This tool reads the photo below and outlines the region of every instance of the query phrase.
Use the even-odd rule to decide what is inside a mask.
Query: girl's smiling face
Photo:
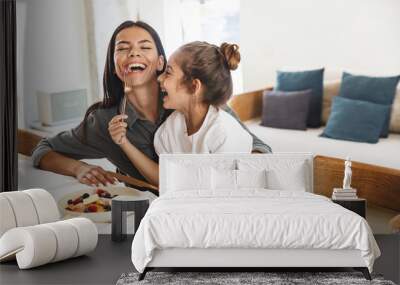
[[[131,27],[120,31],[116,37],[115,42],[114,57],[115,71],[118,77],[121,81],[126,82],[129,86],[136,87],[148,84],[150,81],[155,79],[157,75],[157,71],[162,71],[164,60],[163,56],[158,55],[156,45],[151,35],[145,30],[139,27]]]
[[[189,105],[191,98],[194,94],[189,93],[186,86],[182,83],[184,75],[183,71],[181,69],[177,63],[175,59],[179,57],[179,51],[172,53],[169,59],[165,72],[159,76],[158,80],[160,84],[161,89],[166,93],[163,99],[163,105],[165,109],[185,110]]]

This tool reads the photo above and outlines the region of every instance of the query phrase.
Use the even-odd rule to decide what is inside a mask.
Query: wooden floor
[[[76,258],[28,270],[19,270],[17,266],[16,262],[11,262],[0,264],[0,285],[35,284],[109,284],[115,284],[122,273],[135,271],[130,258],[132,236],[125,241],[118,243],[112,242],[109,235],[100,235],[98,245],[96,250],[86,256]],[[374,272],[383,274],[386,279],[390,279],[396,283],[400,282],[399,275],[400,261],[400,234],[398,235],[376,235],[375,237],[383,254],[384,255],[375,262]]]

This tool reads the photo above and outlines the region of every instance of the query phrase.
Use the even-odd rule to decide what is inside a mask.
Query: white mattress
[[[138,271],[142,272],[152,259],[156,249],[179,248],[229,248],[312,249],[352,249],[359,250],[366,265],[371,272],[374,260],[379,256],[380,252],[367,222],[360,216],[332,202],[327,198],[307,192],[258,189],[247,189],[249,190],[233,191],[231,195],[211,196],[199,196],[196,191],[173,192],[165,194],[153,202],[141,223],[132,243],[132,262]]]
[[[334,157],[344,159],[349,155],[352,160],[391,168],[400,169],[400,134],[395,134],[391,133],[388,138],[381,138],[377,144],[362,143],[319,137],[325,127],[314,129],[310,128],[306,131],[298,130],[290,130],[273,128],[260,126],[260,120],[253,120],[246,124],[250,130],[252,132],[271,147],[274,152],[310,152],[316,155],[321,155]]]

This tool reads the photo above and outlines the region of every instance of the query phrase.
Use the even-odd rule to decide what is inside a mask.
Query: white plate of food
[[[111,199],[118,196],[137,196],[138,198],[147,197],[146,193],[129,187],[115,187],[111,186],[109,187],[101,187],[89,188],[72,193],[66,195],[58,201],[58,205],[64,217],[74,217],[79,216],[88,218],[97,223],[104,223],[111,222]]]

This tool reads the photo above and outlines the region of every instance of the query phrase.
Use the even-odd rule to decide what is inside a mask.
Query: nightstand
[[[354,212],[358,214],[364,218],[366,218],[366,199],[357,198],[359,199],[345,200],[340,200],[332,199],[333,202],[338,204],[345,208]]]

